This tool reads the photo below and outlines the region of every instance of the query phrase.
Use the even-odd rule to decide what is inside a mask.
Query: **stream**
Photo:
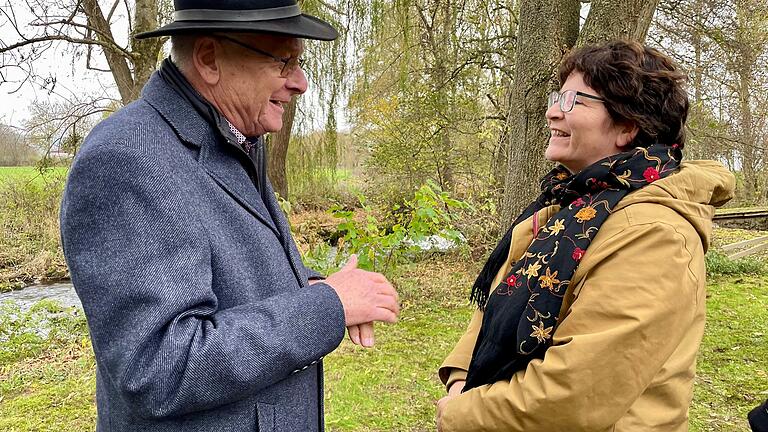
[[[10,301],[17,304],[23,312],[30,309],[37,301],[48,299],[56,301],[64,307],[73,307],[82,308],[81,303],[75,292],[73,285],[70,283],[54,283],[56,284],[36,285],[32,285],[23,289],[4,293],[0,293],[0,304]]]

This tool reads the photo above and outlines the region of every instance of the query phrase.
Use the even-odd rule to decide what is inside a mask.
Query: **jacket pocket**
[[[276,409],[275,405],[261,402],[257,402],[256,407],[256,432],[275,432],[276,428],[275,423],[276,417],[275,413]]]

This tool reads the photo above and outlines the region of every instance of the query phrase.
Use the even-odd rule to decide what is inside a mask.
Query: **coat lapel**
[[[269,211],[266,207],[246,171],[235,155],[226,153],[216,142],[202,147],[199,161],[206,171],[214,180],[224,190],[258,219],[272,230],[278,238],[282,235],[277,228]]]
[[[182,96],[166,84],[158,74],[154,73],[142,92],[142,98],[154,108],[174,130],[182,141],[199,149],[199,162],[203,168],[221,188],[262,223],[268,227],[280,238],[280,233],[246,171],[232,151],[219,143],[219,135]]]

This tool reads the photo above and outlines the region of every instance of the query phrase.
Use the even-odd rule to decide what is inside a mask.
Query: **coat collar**
[[[302,286],[306,284],[302,270],[303,264],[297,252],[290,244],[292,240],[288,223],[282,213],[270,183],[266,180],[266,192],[264,200],[255,187],[245,168],[245,156],[232,134],[223,134],[214,128],[210,121],[206,120],[186,97],[172,87],[156,72],[151,76],[142,93],[142,98],[156,110],[178,135],[181,140],[199,149],[199,157],[198,161],[211,178],[237,202],[271,230],[280,240],[289,259],[293,272]]]
[[[198,161],[205,170],[228,194],[280,237],[280,232],[277,228],[270,213],[255,187],[241,159],[248,157],[244,154],[237,154],[241,151],[236,142],[230,142],[231,137],[225,137],[215,129],[211,123],[202,117],[189,100],[170,86],[156,71],[150,78],[142,92],[142,98],[157,111],[176,133],[182,141],[200,150]]]
[[[155,72],[150,78],[142,91],[142,98],[154,108],[174,130],[182,141],[199,148],[208,143],[215,144],[218,140],[217,134],[211,124],[200,115],[189,101],[176,91]]]

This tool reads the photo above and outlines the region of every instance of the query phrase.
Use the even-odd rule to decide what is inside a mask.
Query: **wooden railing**
[[[735,259],[753,255],[768,250],[768,236],[762,236],[755,238],[741,241],[723,246],[722,250],[728,254],[728,258]],[[768,217],[768,207],[754,207],[750,208],[718,209],[715,213],[714,220],[719,221],[738,220]]]

